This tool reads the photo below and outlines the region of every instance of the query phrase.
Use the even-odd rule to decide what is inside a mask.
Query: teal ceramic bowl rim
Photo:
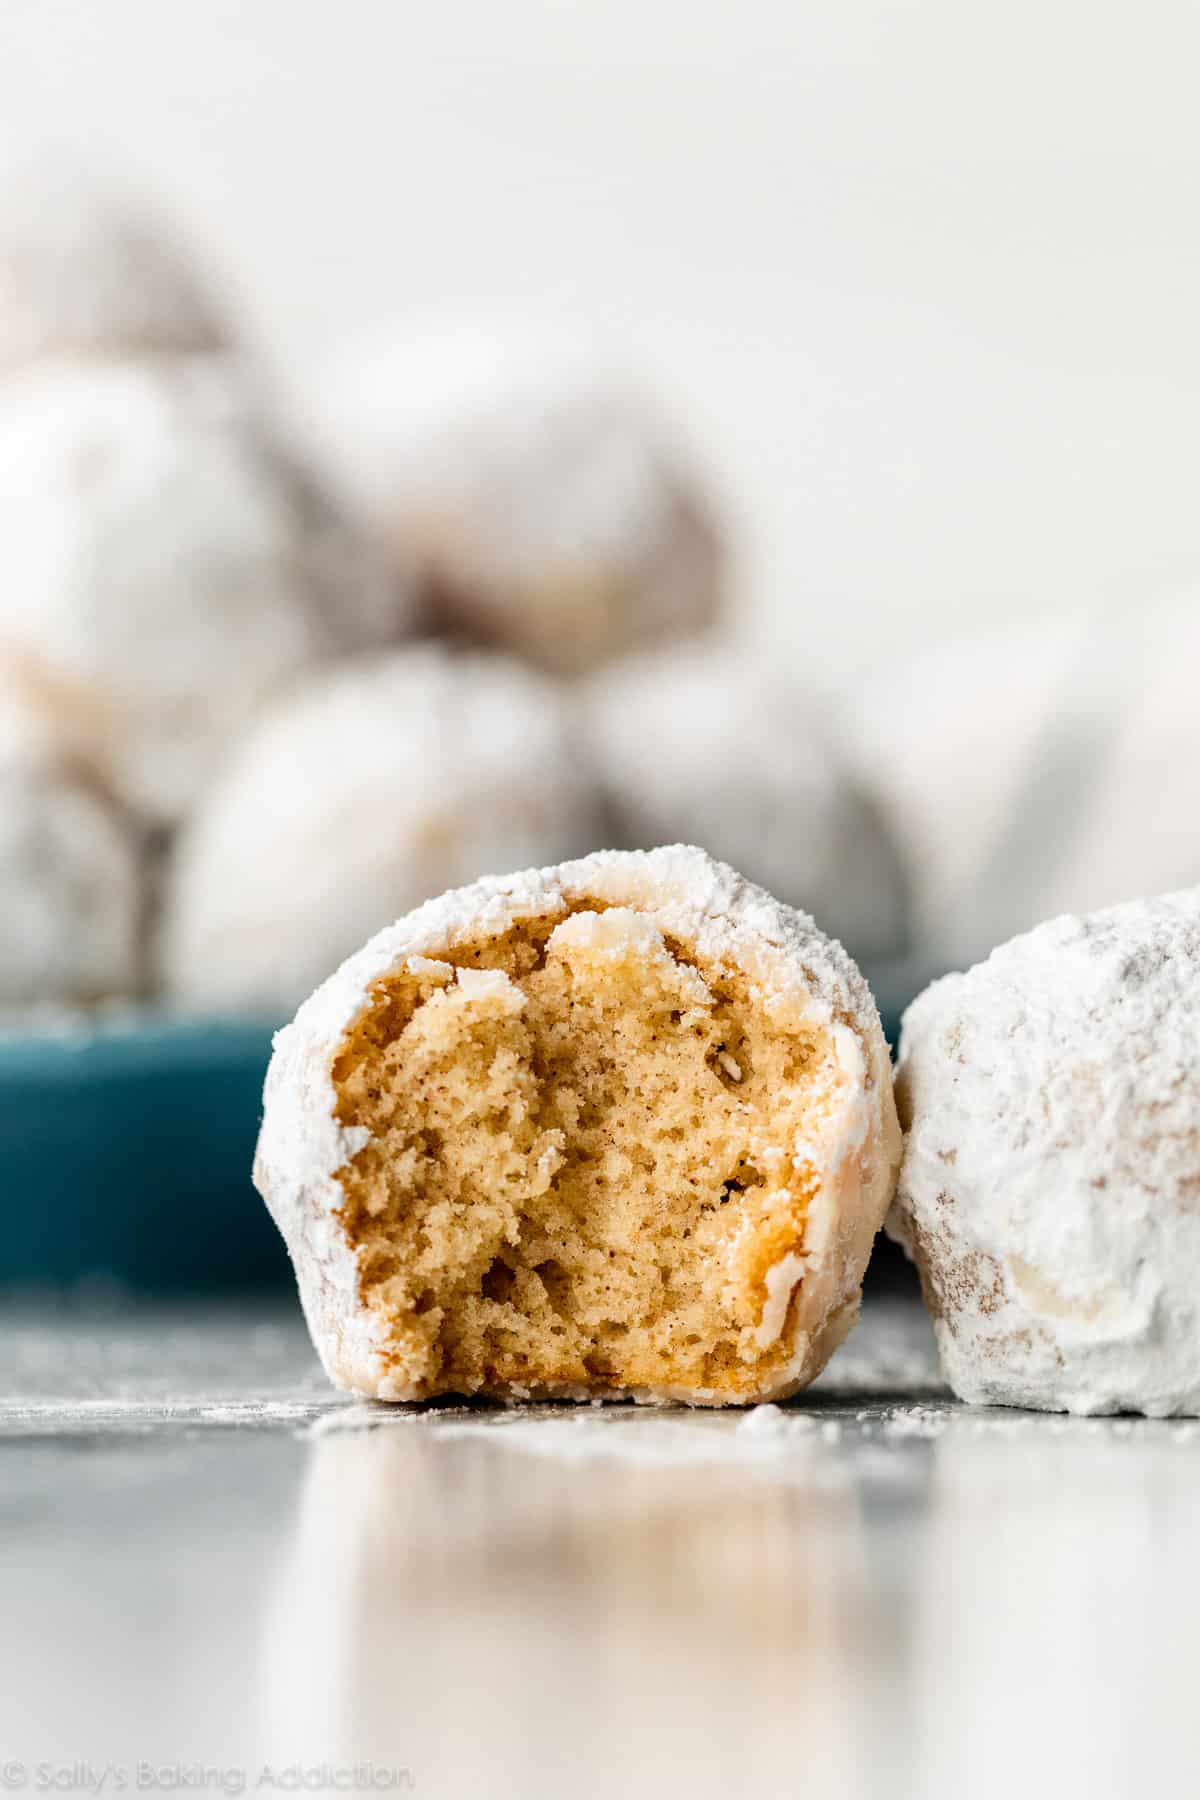
[[[166,1059],[178,1069],[203,1069],[222,1064],[229,1058],[262,1054],[265,1064],[279,1020],[177,1017],[148,1007],[107,1016],[80,1014],[48,1015],[41,1026],[15,1020],[0,1022],[0,1079],[11,1072],[60,1080],[69,1068],[87,1076],[109,1069],[124,1074],[158,1070]]]
[[[251,1169],[274,1022],[184,1019],[151,1009],[123,1008],[94,1016],[46,1014],[34,1020],[7,1019],[0,1028],[0,1285],[60,1287],[99,1277],[143,1293],[210,1292],[276,1285],[288,1276],[282,1242],[252,1186]]]

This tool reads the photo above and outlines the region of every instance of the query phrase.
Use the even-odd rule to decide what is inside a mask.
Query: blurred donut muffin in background
[[[401,568],[418,570],[434,627],[472,641],[502,647],[555,674],[576,674],[641,645],[673,642],[710,625],[725,597],[726,552],[719,524],[643,399],[597,364],[588,345],[547,332],[463,327],[426,331],[413,327],[344,357],[316,399],[314,425],[323,447]]]
[[[584,692],[587,729],[603,782],[617,841],[622,848],[644,849],[678,840],[702,844],[712,855],[741,869],[778,898],[807,912],[861,960],[891,958],[907,948],[908,901],[906,872],[884,816],[850,772],[823,724],[819,705],[750,653],[718,645],[632,658],[594,676]]]
[[[127,815],[97,783],[76,751],[79,721],[58,696],[28,680],[18,665],[0,660],[0,1009],[51,1003],[80,1004],[135,992],[141,981],[143,887],[140,839]]]
[[[422,901],[493,870],[536,865],[571,857],[601,842],[604,829],[596,790],[569,730],[567,702],[555,684],[508,659],[424,645],[324,672],[270,710],[250,732],[182,835],[167,880],[161,962],[167,997],[193,1010],[252,1012],[283,1017],[371,934]]]
[[[75,688],[98,727],[92,753],[105,780],[122,800],[156,825],[177,823],[215,772],[232,736],[276,690],[319,661],[404,632],[410,599],[383,574],[371,551],[265,422],[252,380],[232,357],[37,363],[0,381],[0,641],[37,665],[59,686]]]
[[[189,257],[121,191],[79,171],[57,166],[30,171],[0,186],[0,373],[44,357],[85,358],[95,355],[206,354],[229,346],[229,332],[223,311]]]
[[[846,702],[845,720],[857,767],[901,832],[914,874],[917,927],[930,963],[961,967],[1039,921],[1065,913],[1082,913],[1200,882],[1200,724],[1195,671],[1200,660],[1200,592],[1153,603],[1138,615],[1058,614],[930,647],[858,684]]]

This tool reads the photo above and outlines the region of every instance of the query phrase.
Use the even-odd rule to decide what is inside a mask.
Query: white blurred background
[[[224,270],[268,354],[302,383],[357,329],[403,314],[500,301],[590,320],[657,378],[736,506],[751,631],[770,629],[801,668],[835,673],[946,628],[1075,603],[1134,607],[1200,573],[1196,435],[1200,378],[1200,10],[1176,0],[1145,8],[1077,0],[983,8],[952,3],[616,0],[592,7],[549,0],[457,0],[444,4],[215,0],[184,6],[145,0],[6,0],[0,15],[0,177],[44,152],[78,153],[134,178]]]

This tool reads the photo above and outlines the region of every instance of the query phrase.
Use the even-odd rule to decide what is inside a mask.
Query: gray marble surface
[[[880,1302],[816,1388],[783,1409],[721,1415],[619,1408],[369,1408],[332,1392],[316,1366],[295,1310],[178,1312],[9,1307],[0,1326],[0,1787],[9,1792],[409,1792],[461,1796],[595,1795],[1102,1796],[1199,1792],[1200,1425],[1081,1420],[959,1408],[941,1388],[920,1309]]]

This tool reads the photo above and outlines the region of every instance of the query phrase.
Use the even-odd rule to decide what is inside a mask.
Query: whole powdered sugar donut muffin
[[[934,1320],[946,1377],[962,1399],[1082,1413],[1191,1413],[1200,1408],[1200,889],[1078,917],[1059,918],[997,949],[984,964],[934,983],[911,1007],[904,1022],[897,1092],[908,1138],[890,1230],[914,1255]]]
[[[243,370],[211,356],[150,364],[127,362],[38,366],[4,382],[0,398],[0,638],[62,686],[73,686],[99,725],[94,758],[117,795],[153,823],[174,824],[211,777],[233,735],[282,684],[333,652],[372,640],[403,621],[404,595],[392,595],[340,515],[266,428]]]
[[[55,696],[35,689],[13,667],[0,666],[0,1008],[23,1007],[45,1003],[87,1003],[133,992],[139,984],[143,895],[141,845],[128,819],[94,780],[75,751],[75,720],[55,704]]]
[[[969,964],[1006,939],[1060,913],[1082,914],[1200,881],[1200,837],[1190,824],[1200,800],[1200,715],[1195,703],[1193,673],[1200,650],[1200,598],[1193,592],[1127,611],[1048,614],[980,635],[936,644],[897,664],[895,660],[845,696],[844,714],[863,780],[886,809],[912,866],[916,927],[942,968]]]
[[[378,660],[353,662],[312,677],[268,710],[240,744],[182,835],[167,882],[162,961],[166,991],[192,1009],[258,1012],[285,1018],[326,974],[376,930],[431,896],[492,869],[562,858],[586,848],[600,832],[599,795],[575,748],[559,688],[505,657],[455,654],[423,644]]]
[[[0,373],[41,357],[86,358],[94,356],[203,353],[227,347],[227,322],[196,268],[170,237],[116,189],[69,168],[57,167],[29,172],[0,186]]]
[[[626,383],[598,365],[591,347],[561,332],[463,326],[401,332],[344,358],[318,402],[320,441],[404,568],[414,567],[424,580],[427,603],[439,628],[508,650],[556,673],[575,674],[640,644],[671,641],[707,626],[720,608],[725,580],[725,547],[710,508],[647,405]]]
[[[813,698],[777,675],[765,658],[717,646],[654,653],[615,664],[588,684],[586,709],[591,741],[603,777],[617,834],[625,847],[644,848],[681,838],[700,843],[784,900],[813,914],[859,958],[890,956],[907,948],[907,882],[901,859],[882,814],[848,768]]]
[[[313,1339],[333,1380],[361,1394],[400,1401],[444,1393],[659,1398],[711,1405],[787,1395],[813,1378],[856,1320],[863,1269],[893,1186],[899,1147],[888,1054],[872,998],[852,962],[812,924],[696,849],[675,847],[646,854],[611,852],[450,892],[380,934],[323,985],[278,1038],[266,1088],[255,1179],[290,1247]]]

